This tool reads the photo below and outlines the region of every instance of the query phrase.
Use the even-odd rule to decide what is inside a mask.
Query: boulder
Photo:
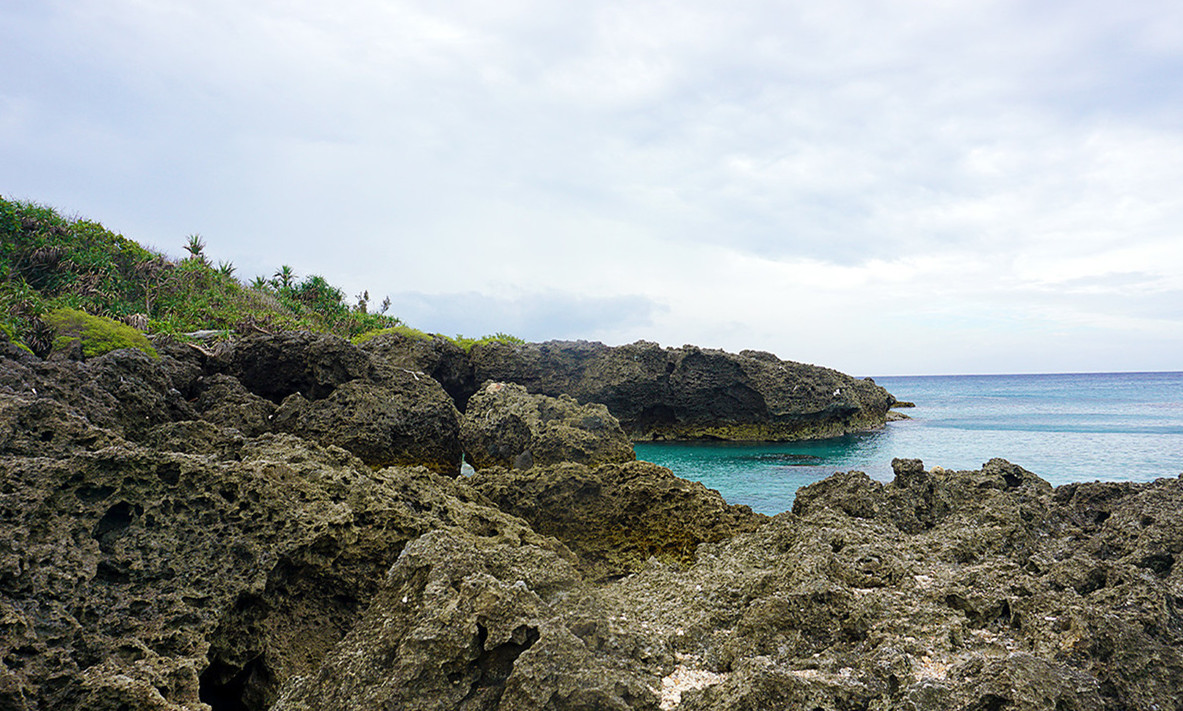
[[[520,384],[486,383],[479,392],[469,400],[469,406],[462,420],[461,438],[468,461],[476,469],[496,466],[526,469],[536,465],[546,466],[563,462],[575,462],[591,465],[635,460],[632,445],[617,421],[604,406],[596,404],[581,405],[568,396],[551,397],[529,394]]]
[[[139,438],[160,422],[195,418],[196,414],[184,395],[177,389],[169,375],[170,360],[167,356],[153,357],[137,348],[112,351],[85,361],[25,359],[0,359],[0,391],[32,397],[53,399],[98,427],[111,430],[130,439]]]
[[[309,401],[300,393],[291,394],[274,413],[275,430],[290,432],[326,445],[340,446],[354,454],[371,467],[378,468],[395,465],[422,465],[440,473],[456,475],[460,472],[461,452],[459,433],[459,416],[451,400],[436,381],[424,376],[402,373],[380,384],[368,381],[356,380],[342,384],[325,398]]]
[[[273,711],[359,711],[382,708],[423,711],[434,710],[576,711],[588,709],[657,710],[659,704],[651,683],[671,661],[668,649],[655,646],[638,633],[606,623],[602,610],[567,558],[532,545],[514,545],[441,529],[427,534],[408,545],[392,567],[362,620],[326,659],[316,674],[292,679]]]
[[[246,337],[233,342],[213,360],[212,369],[233,376],[251,392],[279,405],[289,395],[299,393],[309,400],[318,400],[329,396],[338,386],[353,380],[369,378],[373,372],[373,366],[367,354],[340,337],[303,331]]]
[[[616,578],[643,569],[651,558],[668,565],[684,566],[693,562],[699,544],[720,541],[740,532],[753,530],[768,518],[743,506],[728,505],[718,493],[697,482],[682,480],[663,467],[638,461],[594,467],[573,463],[535,467],[527,471],[501,468],[479,469],[471,478],[471,485],[506,512],[525,519],[539,533],[556,537],[579,555],[583,572],[594,579]]]
[[[472,366],[465,351],[453,342],[440,336],[418,337],[395,331],[386,331],[364,341],[358,345],[376,361],[388,368],[399,369],[424,374],[438,381],[453,400],[458,410],[464,412],[469,398],[477,391],[478,383],[475,378]]]
[[[234,377],[224,374],[215,374],[198,379],[196,386],[200,392],[194,404],[200,418],[216,425],[237,429],[247,436],[254,436],[272,430],[272,420],[277,409],[274,403],[249,391]]]
[[[674,349],[643,341],[613,348],[600,343],[552,341],[532,344],[491,343],[475,345],[470,355],[477,381],[489,380],[522,384],[529,392],[554,396],[568,394],[579,401],[605,404],[633,440],[678,439],[705,439],[777,441],[829,437],[883,426],[894,397],[868,379],[860,380],[830,369],[782,360],[766,352],[746,351],[736,354],[690,346]]]

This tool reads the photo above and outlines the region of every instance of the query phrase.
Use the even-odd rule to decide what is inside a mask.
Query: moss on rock
[[[104,317],[94,316],[71,308],[60,308],[49,312],[43,319],[56,331],[53,346],[53,352],[64,352],[73,348],[75,343],[80,343],[83,358],[96,357],[115,350],[126,348],[135,348],[143,351],[155,358],[159,355],[142,332],[125,324]]]

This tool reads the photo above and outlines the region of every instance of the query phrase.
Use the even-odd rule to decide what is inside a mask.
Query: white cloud
[[[0,9],[0,193],[43,200],[98,219],[131,237],[176,251],[186,234],[201,231],[215,257],[234,260],[242,274],[269,273],[281,262],[329,277],[350,292],[416,294],[418,313],[471,332],[509,330],[499,317],[538,337],[567,335],[554,309],[526,307],[525,300],[566,305],[588,337],[758,348],[862,372],[1176,368],[1163,353],[1179,352],[1182,314],[1172,305],[1183,286],[1183,134],[1179,8],[1164,2],[1034,5],[1016,1],[786,4],[769,2],[448,3],[179,0],[61,0]]]

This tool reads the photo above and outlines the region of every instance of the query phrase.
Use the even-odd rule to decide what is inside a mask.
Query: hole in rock
[[[137,515],[142,514],[142,507],[133,505],[126,501],[120,501],[109,508],[96,524],[92,532],[92,537],[99,542],[100,549],[105,553],[110,553],[115,541],[124,534]]]
[[[181,471],[180,464],[173,462],[168,462],[157,466],[155,472],[158,478],[165,484],[169,486],[174,486],[179,482]]]
[[[1007,698],[993,694],[986,694],[974,703],[966,707],[967,711],[1000,711],[1013,706],[1012,702]]]
[[[467,696],[473,697],[484,689],[497,688],[492,698],[499,698],[501,689],[510,675],[516,660],[523,652],[531,647],[540,637],[538,629],[522,625],[515,629],[511,636],[511,640],[489,649],[484,648],[489,634],[483,625],[477,624],[478,634],[477,647],[480,651],[475,663],[480,675]]]
[[[82,486],[75,490],[76,497],[81,501],[89,504],[98,502],[108,497],[115,492],[115,488],[108,486]]]
[[[1149,555],[1137,564],[1152,571],[1157,575],[1164,578],[1169,575],[1175,562],[1174,556],[1169,553],[1159,553]]]
[[[215,659],[201,675],[199,681],[199,699],[216,711],[261,711],[267,707],[269,701],[265,691],[274,687],[274,680],[261,655],[250,661],[240,669]]]

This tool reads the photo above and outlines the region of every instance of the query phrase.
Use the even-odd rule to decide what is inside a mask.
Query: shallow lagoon
[[[1080,480],[1141,481],[1183,473],[1183,372],[1154,373],[883,377],[874,379],[902,401],[914,401],[918,407],[900,410],[913,419],[889,424],[884,430],[825,440],[777,444],[691,443],[637,443],[637,457],[666,466],[682,477],[697,480],[721,492],[730,503],[747,504],[757,511],[773,514],[790,508],[797,489],[838,471],[856,469],[885,482],[892,478],[890,463],[893,457],[923,458],[926,467],[940,466],[950,469],[976,469],[992,457],[1004,457],[1057,485]]]

